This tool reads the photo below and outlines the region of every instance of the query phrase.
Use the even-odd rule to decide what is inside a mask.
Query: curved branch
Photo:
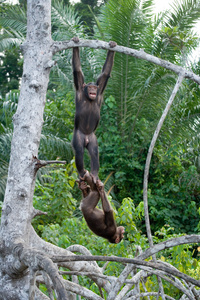
[[[63,284],[66,290],[72,293],[74,293],[81,296],[87,298],[85,299],[96,300],[102,300],[104,299],[95,293],[82,286],[78,284],[67,280],[63,280]],[[44,278],[40,276],[40,277],[37,278],[37,282],[45,284],[45,282]],[[62,298],[65,299],[69,299],[67,298]]]
[[[153,247],[153,243],[150,225],[149,215],[148,208],[148,199],[147,201],[148,195],[147,197],[148,189],[148,180],[150,165],[151,159],[153,152],[154,147],[158,137],[160,131],[162,126],[171,106],[176,95],[183,80],[184,76],[181,72],[178,78],[175,86],[167,104],[158,124],[153,136],[148,152],[146,161],[144,174],[143,189],[143,199],[144,203],[145,219],[146,226],[149,243],[150,247]]]
[[[90,276],[92,275],[94,277],[98,277],[108,281],[112,283],[117,281],[116,277],[112,276],[108,276],[103,274],[87,272],[83,271],[59,271],[59,274],[64,275],[68,275],[85,276]],[[128,283],[130,280],[125,281]]]
[[[131,272],[133,268],[133,266],[128,264],[127,264],[123,271],[122,271],[120,275],[117,279],[115,284],[112,289],[108,295],[107,300],[113,300],[115,299],[117,295],[124,283],[125,283],[126,279]]]
[[[52,260],[57,263],[71,261],[69,262],[76,261],[111,261],[124,263],[137,265],[137,268],[140,268],[140,265],[149,267],[157,269],[165,272],[183,279],[186,281],[191,283],[199,287],[200,287],[200,280],[197,280],[173,268],[165,266],[165,265],[160,262],[159,263],[155,263],[151,261],[143,261],[139,259],[132,259],[119,257],[111,256],[85,256],[81,255],[83,256],[57,256],[51,257]]]
[[[187,297],[191,300],[195,300],[193,295],[192,292],[183,285],[180,280],[179,280],[175,277],[171,277],[174,279],[167,278],[168,274],[162,271],[154,270],[151,269],[147,267],[141,267],[142,269],[143,270],[147,272],[148,270],[149,274],[148,276],[152,276],[154,274],[158,276],[171,284],[181,291],[183,294],[187,295]]]
[[[65,280],[64,279],[64,284],[66,289],[71,292],[74,293],[75,293],[82,296],[83,297],[87,298],[85,299],[96,300],[102,300],[104,299],[95,293],[91,291],[84,287],[72,282]]]
[[[53,284],[53,287],[56,292],[58,299],[58,300],[67,299],[67,293],[64,286],[63,282],[63,278],[59,275],[57,267],[52,261],[52,260],[43,254],[41,254],[38,250],[34,250],[27,247],[28,248],[21,246],[23,245],[17,245],[18,247],[18,252],[20,260],[30,268],[30,270],[42,270],[46,272],[49,276]]]
[[[132,282],[127,284],[123,287],[123,288],[118,294],[115,299],[116,300],[124,299],[124,297],[128,291],[132,288],[132,286],[140,282],[142,278],[147,278],[148,276],[146,271],[141,270],[136,274],[129,280],[128,281]]]
[[[155,245],[151,248],[149,248],[137,257],[138,259],[142,259],[143,260],[163,250],[180,245],[185,244],[191,244],[200,243],[200,235],[187,235],[171,239],[160,243]]]
[[[112,48],[111,49],[108,42],[107,42],[96,40],[84,40],[80,39],[79,43],[76,43],[71,40],[67,41],[64,41],[54,42],[51,47],[53,55],[54,54],[60,51],[75,47],[88,47],[97,49],[101,49],[110,50],[128,55],[135,57],[139,59],[143,59],[159,66],[167,69],[179,75],[181,73],[183,74],[184,78],[188,78],[200,85],[200,76],[199,76],[192,72],[187,70],[182,67],[169,62],[169,61],[164,60],[149,54],[145,53],[144,50],[137,50],[122,46],[117,45],[116,47]]]
[[[50,300],[50,298],[44,294],[36,287],[35,294],[35,300]]]
[[[144,212],[145,214],[145,221],[147,233],[150,248],[153,247],[153,241],[151,231],[149,215],[148,204],[148,180],[150,165],[151,159],[155,145],[156,142],[160,131],[171,106],[176,95],[181,85],[184,78],[184,77],[183,73],[179,73],[179,77],[178,78],[175,86],[167,104],[158,124],[153,136],[148,152],[146,160],[145,168],[144,172],[143,189]],[[157,277],[159,285],[159,289],[161,294],[162,299],[165,300],[164,291],[161,279]],[[156,262],[156,258],[153,254],[153,261]]]
[[[30,234],[30,243],[31,247],[35,248],[41,251],[45,254],[49,256],[69,256],[74,255],[69,251],[47,242],[40,238],[36,233],[33,227],[31,225]],[[95,266],[90,264],[86,264],[85,262],[71,262],[66,260],[66,261],[59,265],[67,268],[71,270],[81,271],[84,270],[88,271],[90,273],[96,272],[97,273],[102,274],[101,269],[97,264],[95,268]],[[97,285],[103,288],[107,291],[111,290],[110,289],[110,283],[100,278],[94,277],[93,276],[89,274],[88,277],[92,279]],[[75,253],[74,256],[76,256]]]
[[[92,256],[91,252],[85,247],[84,246],[75,244],[76,245],[70,245],[66,250],[70,251],[74,253],[74,252],[78,252],[84,255],[88,255]],[[96,267],[99,268],[98,264],[95,261],[91,263]]]
[[[153,296],[155,296],[156,297],[158,293],[156,292],[146,292],[135,295],[131,295],[134,293],[132,291],[129,295],[129,298],[127,299],[132,300],[136,300],[142,297]],[[175,300],[174,298],[169,296],[165,294],[165,298],[171,300]]]

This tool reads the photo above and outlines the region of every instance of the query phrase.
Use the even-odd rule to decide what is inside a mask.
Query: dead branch
[[[163,124],[175,97],[184,78],[183,74],[179,72],[179,76],[178,78],[175,86],[171,95],[164,111],[161,117],[156,129],[150,145],[146,160],[144,175],[143,186],[143,198],[144,206],[145,220],[148,239],[150,247],[151,249],[153,246],[153,241],[151,231],[149,215],[148,206],[148,180],[150,165],[151,159],[156,141],[157,141],[158,136]],[[157,278],[162,299],[165,300],[164,291],[161,279],[158,276]],[[156,257],[157,256],[153,255],[153,261],[156,262]]]
[[[89,275],[95,272],[96,273],[102,274],[101,268],[96,264],[96,268],[94,264],[79,261],[77,262],[64,261],[66,262],[60,262],[59,265],[74,271],[78,271],[87,270],[90,274],[87,276],[90,278],[99,286],[103,288],[108,292],[110,289],[110,283],[100,278],[98,278],[92,275]],[[35,230],[31,226],[30,243],[31,247],[35,248],[41,251],[50,257],[53,256],[73,256],[72,252],[54,245],[43,240],[36,234]]]
[[[128,299],[127,297],[123,299],[132,300],[136,300],[140,298],[140,297],[155,296],[155,297],[157,296],[157,292],[147,292],[134,295],[133,296],[133,292],[132,290],[129,294],[129,295]],[[165,297],[170,300],[175,300],[175,299],[165,294]]]
[[[109,43],[104,41],[96,40],[84,40],[80,39],[79,43],[75,43],[71,40],[67,41],[64,41],[54,42],[51,47],[53,55],[54,54],[60,51],[75,47],[88,47],[96,49],[101,49],[110,50],[128,55],[135,57],[139,59],[143,59],[164,68],[169,70],[179,75],[179,74],[183,74],[183,78],[188,78],[200,85],[200,76],[199,76],[192,72],[183,68],[183,67],[174,64],[167,61],[146,53],[143,49],[139,50],[132,49],[127,47],[117,45],[116,47],[112,48],[110,48]]]
[[[36,287],[35,288],[35,300],[49,300],[51,299],[44,294]]]
[[[63,280],[63,284],[66,290],[72,293],[74,293],[81,296],[87,298],[85,299],[98,300],[103,300],[102,297],[98,296],[97,294],[82,286],[78,284],[67,280]],[[38,278],[37,276],[37,282],[40,283],[45,284],[46,286],[46,281],[43,276],[39,276]],[[52,289],[54,288],[53,284],[51,282],[49,288]],[[65,298],[63,299],[67,299],[69,298]]]
[[[154,274],[158,276],[168,282],[172,285],[176,287],[178,289],[189,298],[189,299],[194,300],[194,296],[192,292],[183,285],[180,280],[175,277],[171,276],[167,273],[162,271],[154,270],[150,268],[146,267],[142,267],[140,268],[148,272],[148,276],[152,276]]]
[[[64,284],[66,289],[71,292],[76,294],[81,295],[81,296],[91,300],[103,300],[103,298],[99,296],[95,293],[91,291],[84,287],[72,282],[65,280],[64,279]]]
[[[59,271],[59,274],[64,275],[71,275],[82,276],[86,276],[90,277],[88,276],[98,277],[108,281],[111,283],[112,283],[116,281],[116,277],[112,276],[109,276],[97,273],[92,272],[76,271]],[[130,280],[127,280],[126,283],[129,283]]]
[[[126,285],[123,288],[116,297],[115,300],[118,300],[123,299],[123,298],[126,294],[132,287],[134,284],[138,284],[143,278],[147,278],[148,276],[147,272],[142,270],[140,271],[136,274],[129,280],[127,280],[124,282]],[[127,285],[126,283],[128,283]]]
[[[92,256],[91,252],[85,247],[81,245],[72,245],[70,246],[66,249],[66,250],[70,251],[74,253],[74,252],[78,252],[84,255],[88,255]],[[98,264],[94,261],[92,263],[95,267],[99,268]]]
[[[52,160],[48,161],[42,160],[37,159],[39,158],[34,157],[35,165],[35,167],[36,171],[41,168],[51,164],[66,164],[66,161]]]
[[[24,264],[28,266],[31,271],[32,269],[34,273],[37,270],[42,270],[46,272],[50,278],[53,284],[54,289],[57,295],[58,300],[66,299],[67,295],[67,294],[64,286],[62,277],[59,275],[57,267],[52,261],[52,260],[39,251],[31,249],[32,248],[25,247],[21,244],[16,245],[17,248],[18,246],[18,253],[20,261],[23,261]]]
[[[175,86],[171,95],[164,111],[161,117],[156,129],[149,148],[146,161],[144,174],[143,187],[143,199],[144,203],[145,219],[146,226],[148,239],[149,240],[150,248],[153,247],[153,241],[151,231],[149,216],[148,207],[148,200],[147,196],[148,190],[148,180],[150,165],[151,159],[156,141],[157,141],[158,136],[162,126],[171,106],[176,95],[178,91],[184,77],[185,76],[181,73],[178,78]]]
[[[200,243],[200,235],[186,235],[176,238],[175,238],[165,241],[153,246],[152,248],[149,248],[143,252],[143,253],[138,256],[138,259],[142,259],[143,260],[165,249],[166,249],[180,245],[185,244],[191,244]]]
[[[137,268],[140,268],[140,265],[149,267],[157,269],[178,277],[199,287],[200,287],[200,280],[197,280],[173,268],[168,267],[164,265],[160,262],[159,263],[155,263],[151,261],[143,261],[139,259],[132,259],[119,257],[111,256],[80,256],[76,255],[78,256],[55,256],[51,257],[52,260],[57,263],[65,262],[70,261],[70,262],[75,261],[94,261],[92,260],[99,261],[111,261],[124,263],[129,264],[137,265]]]

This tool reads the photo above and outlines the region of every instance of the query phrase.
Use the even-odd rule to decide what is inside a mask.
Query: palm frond
[[[2,51],[13,46],[19,46],[25,39],[26,34],[27,24],[26,14],[24,10],[17,5],[13,6],[8,6],[8,8],[4,11],[2,13],[0,17],[0,25],[2,28],[2,32],[0,36],[0,51]]]
[[[2,126],[4,123],[5,127],[6,128],[12,128],[12,118],[14,113],[15,113],[17,109],[19,93],[11,91],[10,92],[6,94],[4,101],[2,101],[2,113],[0,116],[0,122],[2,122]],[[4,132],[6,130],[5,128]]]
[[[192,29],[200,17],[200,4],[199,0],[184,0],[180,1],[174,1],[171,6],[173,12],[169,11],[166,22],[166,25],[171,27],[172,26],[178,26],[179,30],[185,30]]]
[[[142,12],[147,18],[151,19],[154,13],[153,11],[155,6],[154,1],[155,0],[145,0],[141,2],[141,8]]]
[[[4,131],[5,130],[0,136],[0,158],[5,161],[8,162],[9,160],[11,148],[11,144],[12,136],[13,133],[11,129],[7,128],[4,127]],[[3,126],[1,127],[3,128]]]
[[[3,102],[3,112],[7,112],[12,113],[16,112],[17,106],[18,105],[19,93],[17,92],[10,91],[10,92],[6,94],[5,99]]]
[[[0,201],[3,201],[6,185],[7,180],[8,166],[8,162],[5,161],[0,158]]]
[[[55,40],[67,40],[72,38],[72,37],[77,35],[77,29],[79,32],[79,37],[83,36],[83,28],[81,28],[80,19],[80,18],[72,6],[68,6],[64,5],[63,1],[54,0],[52,3],[52,38]]]
[[[58,158],[58,157],[67,161],[68,162],[72,159],[73,155],[72,147],[70,141],[69,143],[66,139],[62,139],[56,136],[50,134],[46,135],[42,134],[41,139],[39,151],[39,157],[42,159],[49,160],[53,160]]]
[[[14,30],[18,32],[21,32],[24,36],[26,35],[27,23],[26,13],[25,10],[18,5],[13,5],[15,6],[8,6],[8,8],[1,14],[0,19],[0,25],[4,28],[11,28]]]
[[[21,34],[18,32],[14,32],[11,28],[9,32],[6,28],[1,36],[0,37],[0,51],[4,51],[4,50],[12,48],[14,46],[20,46],[25,39],[25,37]]]

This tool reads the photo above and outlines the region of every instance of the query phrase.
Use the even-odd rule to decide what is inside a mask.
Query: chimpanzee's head
[[[123,226],[119,226],[118,228],[117,226],[116,232],[113,236],[108,239],[110,243],[119,243],[124,237],[125,230]]]
[[[87,98],[91,100],[96,100],[98,92],[99,87],[94,83],[92,81],[91,83],[85,84],[83,86],[84,92]]]

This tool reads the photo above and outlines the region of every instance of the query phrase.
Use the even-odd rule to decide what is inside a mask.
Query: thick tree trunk
[[[2,214],[1,227],[1,246],[6,255],[1,254],[1,267],[0,298],[4,299],[28,299],[29,284],[27,274],[19,279],[11,279],[16,274],[21,273],[27,268],[17,260],[14,251],[14,244],[29,244],[29,239],[31,220],[34,217],[35,213],[32,203],[35,181],[36,170],[35,165],[36,162],[35,157],[37,157],[43,120],[43,114],[50,69],[48,65],[52,58],[52,54],[50,47],[52,43],[51,36],[51,0],[27,0],[27,7],[28,20],[27,29],[27,36],[26,41],[22,46],[24,61],[23,73],[20,96],[17,111],[13,119],[14,127],[10,161],[7,184]],[[11,276],[8,282],[7,275]]]

